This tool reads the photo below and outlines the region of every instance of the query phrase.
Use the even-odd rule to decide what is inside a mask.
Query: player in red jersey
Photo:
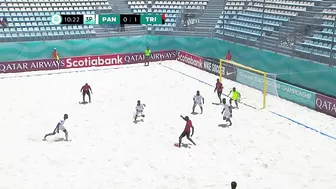
[[[85,101],[85,95],[88,95],[90,104],[91,102],[91,97],[90,92],[92,95],[92,90],[89,84],[87,83],[83,86],[82,87],[80,92],[82,92],[83,99],[83,103],[87,103]]]
[[[216,86],[214,92],[218,91],[217,92],[217,94],[220,101],[220,103],[222,103],[221,99],[223,99],[221,97],[223,89],[223,86],[219,79],[217,79]]]
[[[181,114],[181,118],[186,121],[186,125],[184,130],[180,136],[179,139],[179,147],[181,147],[182,138],[186,136],[188,140],[192,142],[195,146],[196,145],[195,142],[189,137],[192,137],[194,133],[194,128],[191,121],[188,116],[183,117]],[[190,130],[192,129],[192,133]],[[191,132],[191,136],[190,133],[190,131]]]

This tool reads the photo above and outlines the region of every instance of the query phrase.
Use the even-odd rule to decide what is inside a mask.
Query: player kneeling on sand
[[[137,101],[135,116],[134,117],[134,122],[136,122],[137,118],[140,117],[145,117],[144,112],[143,112],[145,107],[147,106],[145,104],[141,104],[140,100]]]
[[[231,126],[232,124],[230,117],[231,119],[232,117],[232,106],[226,103],[226,99],[224,97],[222,101],[224,105],[224,108],[222,112],[220,113],[223,114],[224,112],[223,119],[224,120],[227,122],[229,122],[229,125],[227,126]]]
[[[204,98],[201,96],[199,91],[197,91],[195,96],[193,98],[194,104],[192,110],[193,115],[195,112],[195,107],[198,105],[199,106],[201,110],[201,115],[203,112],[203,106],[202,106],[204,103]]]
[[[45,141],[48,136],[51,136],[57,134],[55,133],[59,133],[59,130],[63,131],[65,134],[65,140],[68,141],[68,133],[64,126],[65,120],[69,119],[68,118],[68,115],[66,114],[65,113],[63,119],[59,121],[56,127],[53,132],[45,135],[43,140]]]

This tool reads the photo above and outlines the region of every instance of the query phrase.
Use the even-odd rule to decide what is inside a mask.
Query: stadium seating
[[[335,45],[336,43],[336,37],[333,32],[336,20],[336,4],[334,4],[330,7],[325,9],[324,8],[323,15],[322,31],[316,33],[311,37],[310,37],[301,44],[296,47],[296,50],[302,52],[307,53],[311,53],[317,55],[328,57],[332,56],[336,58],[336,45],[333,48],[333,53],[331,56],[332,41],[334,35],[334,39]]]
[[[309,1],[287,0],[265,0],[264,22],[262,24],[263,4],[264,0],[228,0],[224,10],[217,23],[216,28],[216,33],[220,33],[225,35],[232,36],[249,40],[253,41],[257,41],[261,35],[269,35],[283,25],[284,22],[288,22],[292,18],[298,15],[299,12],[304,12],[310,7],[314,7],[314,2]]]
[[[47,39],[54,38],[58,38],[61,36],[76,36],[80,37],[94,35],[95,32],[92,26],[68,25],[53,25],[50,21],[50,16],[57,13],[62,14],[95,14],[96,10],[107,9],[112,9],[108,2],[105,0],[71,0],[73,1],[65,0],[56,0],[52,1],[46,0],[0,0],[0,18],[6,17],[8,22],[8,27],[0,28],[0,40],[4,41],[19,40],[22,38],[26,38],[23,40],[36,40],[40,38]]]
[[[159,1],[153,0],[155,1],[148,1],[148,7],[144,1],[129,1],[128,4],[133,12],[136,13],[140,13],[165,14],[166,20],[164,25],[152,27],[148,27],[149,30],[164,31],[173,31],[177,25],[178,20],[180,17],[183,10],[184,9],[195,9],[193,10],[201,9],[205,9],[207,4],[208,0],[199,0],[177,1]]]
[[[101,10],[112,10],[112,8],[107,0],[56,0],[52,1],[48,0],[0,0],[0,20],[6,18],[8,23],[7,27],[0,27],[0,41],[13,41],[58,39],[71,38],[79,38],[95,36],[96,33],[93,25],[53,25],[50,21],[50,16],[57,13],[62,14],[99,14]],[[227,0],[224,10],[221,14],[215,27],[216,33],[252,41],[258,41],[261,36],[268,36],[288,22],[303,12],[312,10],[315,5],[318,7],[323,0]],[[125,2],[134,13],[165,14],[166,18],[166,22],[164,25],[148,26],[148,30],[163,31],[173,31],[180,25],[181,17],[186,11],[193,10],[197,11],[205,9],[209,0],[125,0]],[[336,45],[331,52],[333,42],[334,31],[336,12],[336,3],[330,6],[331,2],[322,12],[322,17],[321,31],[316,31],[310,36],[306,37],[303,42],[295,46],[295,50],[302,53],[310,53],[326,57],[332,56],[336,57]]]

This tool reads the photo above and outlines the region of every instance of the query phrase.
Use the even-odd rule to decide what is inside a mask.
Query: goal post
[[[233,61],[229,60],[220,59],[219,64],[219,77],[221,82],[223,77],[223,74],[225,69],[225,65],[231,67],[235,68],[236,76],[236,82],[243,84],[258,90],[259,91],[262,91],[262,95],[259,93],[254,92],[254,97],[247,95],[247,97],[246,98],[258,98],[258,100],[253,100],[258,102],[252,102],[252,100],[250,99],[250,105],[256,108],[255,106],[259,107],[260,109],[260,105],[256,105],[259,103],[260,96],[262,96],[262,106],[261,110],[262,109],[266,108],[266,103],[267,95],[268,93],[273,95],[278,96],[277,92],[276,81],[276,75],[274,74],[270,74],[266,72],[253,68],[243,65]],[[247,90],[243,92],[251,94],[253,93],[251,90],[247,91],[248,89]]]

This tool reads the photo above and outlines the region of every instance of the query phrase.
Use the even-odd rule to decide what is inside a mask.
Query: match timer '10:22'
[[[165,24],[165,15],[163,14],[112,14],[90,15],[56,15],[58,14],[51,16],[51,22],[56,25],[63,24],[82,24],[86,25],[103,24],[158,24]]]

